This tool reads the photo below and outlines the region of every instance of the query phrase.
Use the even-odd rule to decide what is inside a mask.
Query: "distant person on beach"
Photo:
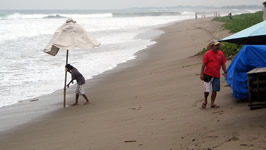
[[[229,15],[228,15],[230,20],[232,20],[232,13],[230,11]]]
[[[227,78],[226,65],[225,66],[226,60],[222,51],[219,50],[220,43],[216,40],[212,40],[208,45],[208,51],[203,55],[202,64],[201,70],[200,79],[204,81],[204,102],[203,102],[201,107],[204,108],[206,108],[207,103],[207,99],[209,95],[209,93],[212,89],[211,100],[210,108],[219,108],[219,106],[214,104],[216,96],[218,91],[220,91],[220,68],[222,67],[224,74],[225,79]]]
[[[264,8],[263,9],[263,20],[266,20],[266,0],[264,0],[263,4],[262,2]]]
[[[76,68],[69,64],[68,63],[65,67],[66,71],[70,73],[72,77],[71,81],[67,84],[67,87],[68,89],[71,82],[73,84],[74,79],[75,80],[77,81],[76,96],[75,103],[71,105],[73,106],[78,105],[78,101],[80,93],[85,99],[87,101],[83,104],[85,105],[90,104],[90,102],[85,94],[84,90],[85,78],[83,76]]]

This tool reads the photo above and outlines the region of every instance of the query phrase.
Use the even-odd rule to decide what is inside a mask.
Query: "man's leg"
[[[212,88],[213,90],[211,96],[211,108],[219,108],[219,106],[215,105],[215,101],[216,97],[218,91],[220,91],[220,79],[216,78],[214,78],[212,84]]]
[[[78,105],[79,94],[76,94],[76,96],[75,103],[71,105],[74,105],[72,106]]]
[[[207,97],[208,99],[209,92],[204,92],[204,101],[201,106],[202,109],[205,109],[207,104]]]
[[[207,105],[207,99],[209,95],[209,92],[204,92],[204,104]]]
[[[217,92],[216,91],[212,91],[211,98],[211,106],[214,106],[215,105],[214,102],[216,98]]]
[[[76,89],[75,94],[76,92],[75,103],[71,105],[73,106],[78,105],[79,93],[80,93],[79,88],[79,86],[78,83]]]
[[[207,101],[209,95],[210,89],[210,85],[211,87],[210,82],[204,82],[204,102],[203,102],[201,107],[204,108],[206,108],[206,106],[208,102]]]
[[[84,105],[90,104],[90,102],[86,95],[84,94],[81,95],[85,98],[86,102],[85,101]]]

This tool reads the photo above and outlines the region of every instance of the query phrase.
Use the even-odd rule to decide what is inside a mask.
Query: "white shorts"
[[[211,82],[204,82],[204,92],[210,92],[212,90],[212,86]]]
[[[79,85],[77,84],[76,90],[76,94],[85,94],[83,85]]]

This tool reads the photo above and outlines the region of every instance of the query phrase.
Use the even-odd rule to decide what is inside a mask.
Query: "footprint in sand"
[[[200,107],[203,101],[203,99],[198,99],[200,100],[196,100],[192,105],[192,107],[197,107],[200,103]]]
[[[135,110],[141,110],[142,107],[133,107],[131,108],[128,109]]]

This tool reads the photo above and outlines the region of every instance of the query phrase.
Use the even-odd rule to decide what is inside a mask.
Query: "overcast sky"
[[[212,6],[216,6],[239,5],[261,5],[263,0],[0,0],[0,9],[118,9],[122,8],[141,7],[165,7],[170,6],[189,5],[198,6],[196,5]]]

